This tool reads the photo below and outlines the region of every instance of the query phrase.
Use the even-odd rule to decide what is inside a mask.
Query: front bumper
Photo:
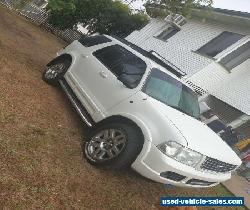
[[[170,184],[178,186],[191,187],[209,187],[214,186],[218,184],[231,178],[231,173],[222,174],[222,173],[215,174],[203,171],[199,171],[194,168],[178,162],[171,158],[165,155],[154,145],[147,141],[145,141],[142,151],[136,160],[132,165],[133,169],[142,175],[154,181],[166,184]],[[172,176],[166,176],[169,178],[163,177],[167,174]]]

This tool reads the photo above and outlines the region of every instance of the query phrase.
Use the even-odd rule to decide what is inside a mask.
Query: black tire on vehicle
[[[68,59],[58,59],[53,61],[47,66],[45,71],[43,72],[42,79],[47,83],[54,86],[58,85],[58,79],[60,79],[66,72],[70,66],[71,65],[71,61]]]
[[[141,151],[143,146],[144,140],[142,135],[138,128],[132,125],[125,123],[115,123],[114,122],[100,125],[94,128],[89,134],[87,142],[86,141],[83,148],[85,156],[90,164],[97,166],[104,169],[122,169],[130,167],[137,157]],[[111,152],[114,155],[111,158]]]

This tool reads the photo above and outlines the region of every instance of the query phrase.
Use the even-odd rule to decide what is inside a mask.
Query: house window
[[[219,35],[197,50],[198,53],[206,55],[210,57],[214,57],[223,51],[227,48],[241,39],[241,38],[245,36],[240,34],[224,31],[226,32],[223,32]]]
[[[250,41],[248,41],[248,42],[244,44],[226,56],[219,61],[219,63],[223,65],[227,70],[231,70],[242,63],[249,59],[250,59]]]
[[[158,35],[156,37],[160,39],[165,41],[169,39],[171,37],[175,35],[180,29],[177,28],[173,26],[169,26],[168,28],[164,30]]]

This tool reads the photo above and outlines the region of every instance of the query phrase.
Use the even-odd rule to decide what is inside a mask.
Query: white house
[[[218,116],[227,123],[239,128],[239,130],[250,136],[250,38],[250,14],[241,12],[221,9],[195,9],[192,13],[192,18],[186,20],[183,16],[177,15],[172,19],[168,17],[164,19],[151,19],[150,23],[140,30],[132,32],[126,39],[148,51],[153,50],[178,67],[186,73],[184,80],[195,87],[200,93],[209,106],[213,108]]]

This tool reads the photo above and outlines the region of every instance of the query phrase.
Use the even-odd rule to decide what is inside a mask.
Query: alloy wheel
[[[101,131],[92,137],[90,141],[86,144],[85,149],[86,155],[91,159],[98,162],[112,159],[118,156],[123,150],[127,142],[125,134],[121,130],[117,129],[106,129]]]

